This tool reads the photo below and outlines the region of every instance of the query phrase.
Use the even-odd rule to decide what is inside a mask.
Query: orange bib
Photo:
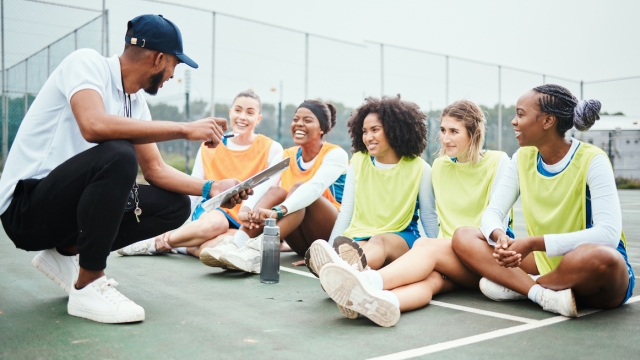
[[[331,144],[325,141],[312,167],[306,170],[301,170],[297,163],[297,154],[300,147],[296,146],[284,150],[283,159],[290,156],[290,163],[289,168],[282,173],[281,182],[281,187],[288,191],[297,183],[305,183],[311,179],[322,165],[324,156],[330,151],[340,146]],[[323,192],[322,196],[326,198],[340,211],[340,204],[334,197],[329,188],[328,188]]]
[[[230,178],[235,178],[241,181],[245,180],[268,167],[268,161],[270,149],[274,141],[266,136],[259,134],[251,146],[245,150],[232,150],[228,148],[222,143],[215,148],[209,148],[202,144],[200,149],[206,179],[219,180]],[[238,204],[233,209],[221,209],[238,222],[238,214],[242,204]]]

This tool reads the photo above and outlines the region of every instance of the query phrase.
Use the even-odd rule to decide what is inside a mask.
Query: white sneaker
[[[201,250],[200,257],[200,261],[204,264],[208,266],[215,267],[221,267],[226,269],[227,265],[219,259],[224,254],[230,251],[238,249],[233,236],[226,236],[215,246],[211,248],[205,248]]]
[[[64,290],[69,293],[71,288],[77,279],[79,271],[79,262],[78,255],[70,256],[61,255],[56,249],[48,249],[42,251],[32,259],[32,265],[50,278]]]
[[[334,301],[338,304],[349,309],[357,312],[365,316],[377,324],[384,327],[390,327],[395,325],[400,319],[400,309],[393,302],[385,292],[374,288],[365,281],[356,270],[351,267],[344,264],[338,264],[328,263],[320,270],[320,280],[323,287]]]
[[[122,323],[143,321],[145,318],[145,313],[144,309],[123,295],[113,287],[118,284],[115,280],[106,278],[105,275],[79,290],[72,286],[69,297],[68,308],[68,312],[70,315],[84,318],[98,322],[105,323]]]
[[[252,273],[259,274],[261,269],[261,253],[260,249],[261,247],[262,235],[251,239],[243,246],[237,249],[226,252],[220,256],[219,260],[225,263],[227,266]]]
[[[357,242],[350,238],[345,236],[339,236],[334,239],[333,246],[336,253],[344,260],[351,265],[355,266],[356,270],[362,271],[368,268],[366,257],[363,250]]]
[[[150,238],[152,239],[143,240],[132,244],[117,250],[117,253],[122,256],[145,255],[155,255],[159,253],[156,249],[155,244],[155,238]]]
[[[494,301],[510,301],[527,299],[527,296],[519,293],[515,291],[503,286],[493,282],[488,279],[483,277],[479,282],[479,286],[481,291],[485,296]]]
[[[574,296],[571,289],[567,289],[559,291],[555,291],[548,289],[543,289],[538,296],[539,300],[538,303],[542,306],[543,310],[559,314],[568,317],[577,317],[578,315]]]

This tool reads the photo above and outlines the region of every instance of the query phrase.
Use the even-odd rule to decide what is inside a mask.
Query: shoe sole
[[[70,284],[61,276],[59,272],[50,267],[48,263],[42,260],[41,256],[36,256],[32,261],[32,265],[52,280],[57,284],[68,294],[70,293],[70,288],[71,284]]]
[[[358,263],[358,270],[361,271],[367,268],[367,262],[366,257],[363,250],[357,243],[357,242],[350,238],[345,236],[339,236],[334,239],[333,247],[336,253],[344,260],[351,265]]]
[[[236,270],[240,270],[251,273],[258,274],[260,273],[260,264],[254,264],[250,262],[238,257],[232,256],[227,257],[223,255],[220,259],[227,266],[232,269]]]
[[[570,300],[569,300],[571,304],[570,307],[570,313],[566,314],[561,314],[561,315],[569,317],[574,318],[578,317],[578,313],[576,304],[575,297],[572,290],[569,289],[569,294]]]
[[[322,268],[320,275],[320,280],[330,297],[339,305],[361,314],[365,316],[378,325],[384,327],[392,327],[400,320],[400,311],[394,304],[384,299],[376,297],[368,292],[365,286],[359,278],[354,275],[354,270],[347,268],[344,266],[332,264],[328,264]]]
[[[479,283],[479,287],[482,293],[488,298],[494,301],[499,302],[512,301],[523,300],[527,298],[527,296],[518,293],[514,291],[514,293],[518,294],[520,296],[512,298],[507,298],[509,299],[493,296],[493,295],[488,289],[489,286],[492,286],[487,282],[491,281],[487,279],[483,277],[482,277]]]
[[[68,304],[68,314],[74,316],[91,320],[96,322],[105,323],[121,323],[140,322],[145,320],[145,313],[143,309],[142,313],[139,312],[134,312],[111,314],[106,314],[92,311],[72,304]]]
[[[217,267],[226,268],[226,264],[218,259],[217,260],[214,256],[207,252],[201,252],[199,257],[201,262],[205,265],[212,267]]]

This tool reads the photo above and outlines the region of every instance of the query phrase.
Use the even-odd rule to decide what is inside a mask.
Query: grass
[[[620,177],[616,178],[616,184],[618,189],[640,189],[640,179],[632,179]]]

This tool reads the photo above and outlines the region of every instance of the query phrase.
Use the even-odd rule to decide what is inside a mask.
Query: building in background
[[[600,120],[596,122],[592,128],[585,132],[580,132],[575,129],[570,130],[570,135],[575,138],[580,140],[597,146],[607,153],[613,165],[615,176],[630,179],[640,179],[640,117],[635,117],[602,115]]]

